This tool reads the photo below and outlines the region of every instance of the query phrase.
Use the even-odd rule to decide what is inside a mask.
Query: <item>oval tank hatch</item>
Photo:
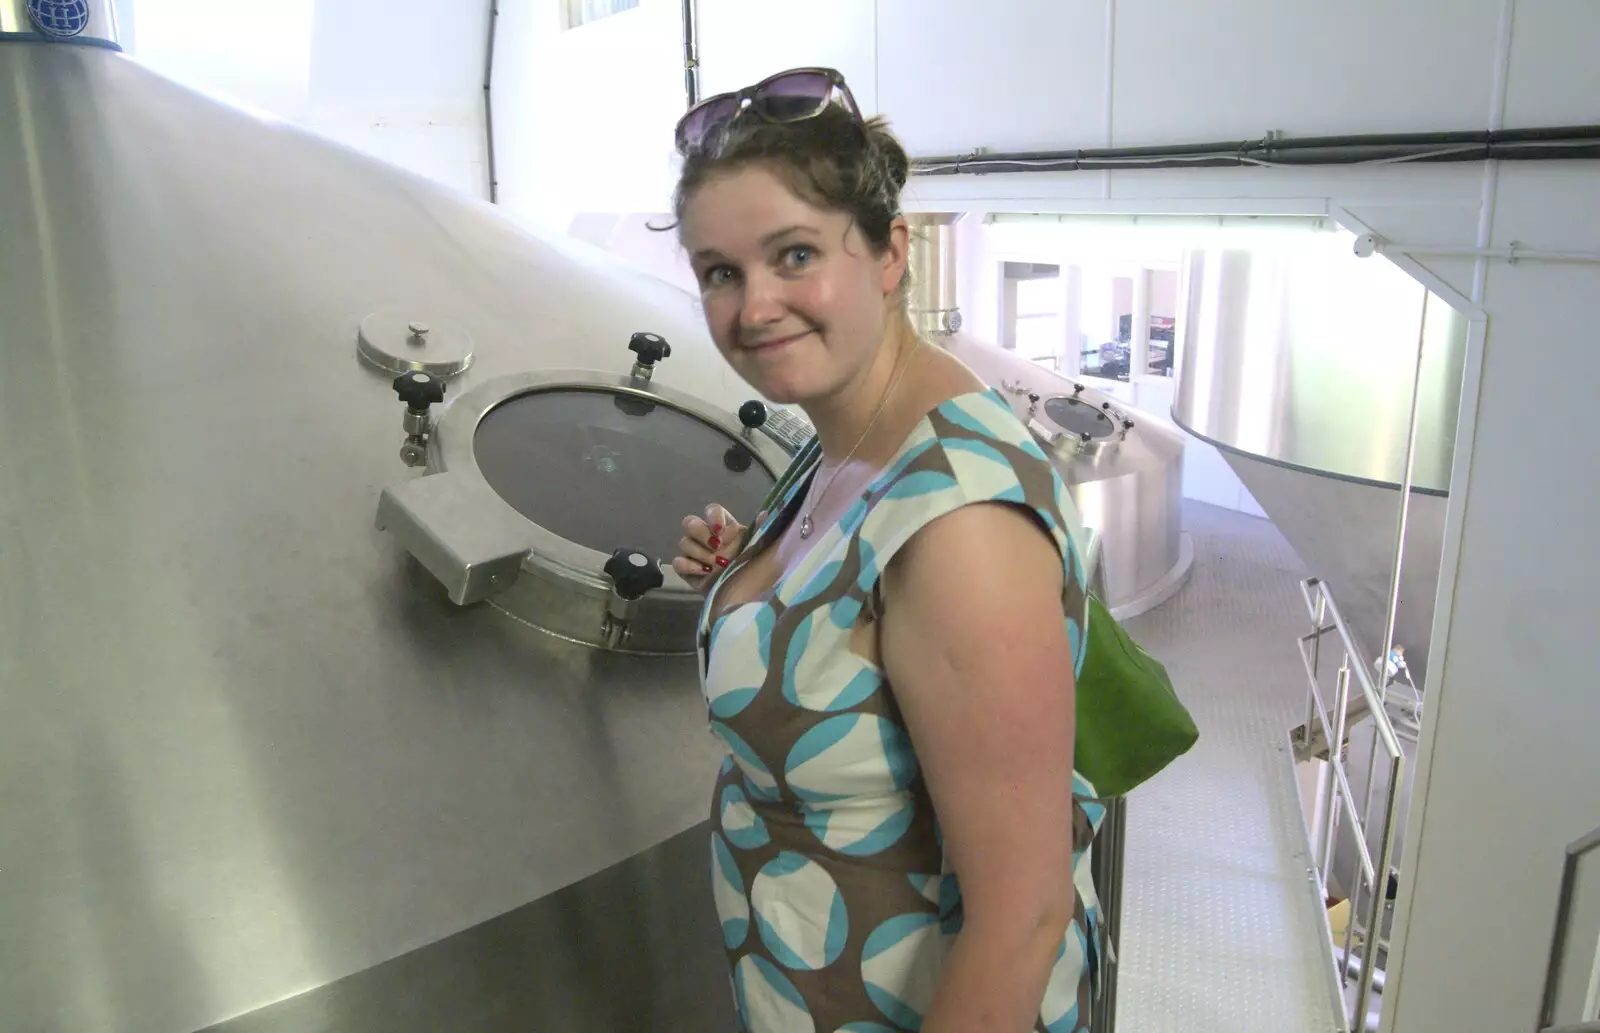
[[[648,654],[692,654],[701,597],[671,569],[684,517],[717,500],[747,521],[754,515],[790,459],[788,451],[751,421],[641,376],[582,370],[520,372],[486,381],[455,399],[433,424],[410,427],[422,444],[424,475],[383,490],[376,521],[444,584],[451,601],[463,605],[486,601],[542,631],[601,648]],[[402,399],[413,393],[403,374],[395,382]]]

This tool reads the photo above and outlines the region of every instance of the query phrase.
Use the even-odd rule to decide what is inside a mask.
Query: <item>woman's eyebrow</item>
[[[769,247],[774,243],[791,234],[801,232],[820,233],[816,228],[806,224],[794,224],[764,236],[761,240],[761,244],[765,247]]]

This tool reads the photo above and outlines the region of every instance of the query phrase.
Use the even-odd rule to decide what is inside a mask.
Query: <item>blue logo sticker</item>
[[[33,22],[42,34],[53,39],[70,39],[83,33],[88,26],[90,15],[88,0],[27,0],[27,10]]]

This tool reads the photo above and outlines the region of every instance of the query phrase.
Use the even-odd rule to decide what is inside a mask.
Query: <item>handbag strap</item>
[[[757,514],[766,513],[770,518],[774,506],[782,500],[796,482],[811,471],[821,459],[820,439],[814,434],[809,441],[800,449],[764,499]],[[754,515],[746,532],[747,539],[759,531]]]

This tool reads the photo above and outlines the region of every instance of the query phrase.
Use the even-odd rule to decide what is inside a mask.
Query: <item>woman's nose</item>
[[[742,325],[749,327],[758,327],[771,324],[782,319],[787,310],[783,302],[782,285],[774,278],[766,276],[753,276],[747,280],[740,315]]]

